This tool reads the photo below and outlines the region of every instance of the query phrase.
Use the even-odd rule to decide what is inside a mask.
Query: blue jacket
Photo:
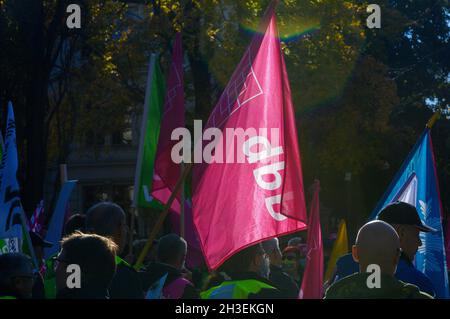
[[[409,283],[417,286],[420,290],[429,294],[434,297],[436,294],[435,289],[430,279],[424,274],[415,268],[413,264],[408,260],[408,258],[402,255],[399,261],[395,275],[396,278],[406,283]],[[353,260],[352,254],[348,254],[339,258],[336,264],[336,276],[334,282],[351,275],[354,273],[359,272],[359,264]]]
[[[402,255],[399,261],[395,275],[396,278],[404,282],[416,285],[421,291],[425,292],[434,297],[436,296],[436,292],[434,287],[431,281],[428,276],[416,269],[412,263],[410,262],[408,258]]]

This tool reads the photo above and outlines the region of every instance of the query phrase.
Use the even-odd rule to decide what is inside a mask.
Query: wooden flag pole
[[[175,187],[169,198],[167,203],[165,204],[164,208],[157,221],[149,236],[145,245],[134,267],[137,271],[141,268],[144,260],[149,251],[152,246],[153,242],[163,225],[164,221],[168,214],[171,206],[181,188],[183,184],[185,179],[188,175],[193,166],[192,163],[186,164],[186,166],[175,186]]]
[[[432,128],[436,122],[440,117],[441,114],[440,111],[436,111],[433,115],[429,120],[426,125],[426,126],[428,129],[432,129]]]

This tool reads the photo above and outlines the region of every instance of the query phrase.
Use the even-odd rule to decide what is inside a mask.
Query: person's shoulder
[[[408,262],[401,258],[397,266],[397,271],[396,273],[408,275],[417,277],[421,278],[425,278],[427,279],[429,278],[413,266],[415,265]]]
[[[345,263],[352,262],[354,261],[351,253],[346,253],[348,254],[343,255],[337,259],[336,264],[341,264]]]
[[[182,299],[200,299],[200,295],[198,290],[197,290],[193,284],[193,283],[186,279],[185,278],[186,282],[186,285],[185,285]]]
[[[403,260],[399,262],[397,269],[396,276],[401,281],[413,284],[417,286],[422,290],[431,295],[435,295],[435,290],[434,286],[432,282],[428,276],[417,269],[412,265]]]
[[[287,299],[290,297],[280,289],[271,281],[263,277],[259,276],[255,276],[248,279],[248,280],[256,283],[260,286],[259,291],[255,293],[251,293],[248,295],[248,299]]]
[[[262,288],[256,293],[250,293],[248,297],[248,299],[287,299],[287,296],[281,291],[277,288],[274,287],[270,288]]]
[[[142,286],[143,282],[142,278],[136,270],[128,265],[124,264],[118,264],[116,272],[111,283],[110,290],[110,295],[111,299],[123,299],[136,298],[140,299],[144,297],[144,288],[147,288]]]
[[[332,284],[325,292],[324,300],[325,299],[339,299],[343,298],[345,290],[348,288],[353,286],[353,284],[361,280],[362,277],[366,275],[358,273],[354,273],[354,274],[347,276]]]
[[[298,295],[299,289],[297,283],[286,273],[282,271],[270,276],[270,281],[271,285],[278,289],[286,295],[285,298],[288,299],[296,298]]]
[[[405,298],[410,299],[434,299],[432,296],[427,293],[422,291],[415,285],[407,283],[404,282],[399,280],[399,282],[402,286],[403,293]]]
[[[125,273],[130,274],[134,275],[132,276],[137,276],[138,274],[138,272],[130,265],[126,263],[121,263],[117,264],[117,272]]]

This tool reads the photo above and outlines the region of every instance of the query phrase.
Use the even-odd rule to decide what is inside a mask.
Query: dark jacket
[[[109,299],[108,290],[105,288],[91,286],[89,287],[74,288],[72,289],[66,287],[62,290],[57,292],[56,299]]]
[[[111,299],[144,299],[144,291],[137,271],[125,262],[121,262],[117,264],[116,273],[113,278],[112,282],[110,286],[109,293]]]
[[[45,293],[44,280],[41,274],[39,273],[35,273],[34,276],[34,282],[32,290],[32,299],[44,299],[46,298]]]
[[[167,264],[159,263],[150,263],[147,268],[146,272],[140,274],[143,282],[144,290],[147,291],[155,282],[159,280],[167,273],[168,275],[165,282],[164,287],[165,288],[176,280],[182,277],[182,273],[177,269]],[[185,286],[181,299],[200,299],[199,294],[192,283],[190,283]]]
[[[367,280],[370,273],[356,273],[344,278],[330,286],[326,292],[325,299],[434,299],[429,295],[420,291],[417,286],[405,283],[392,276],[381,274],[380,287],[369,288],[367,284]]]
[[[434,297],[436,295],[434,287],[430,279],[423,273],[416,269],[409,259],[402,253],[401,257],[399,261],[395,275],[396,278],[404,282],[412,284],[418,287],[421,291],[425,292]],[[337,272],[335,282],[354,273],[359,272],[359,264],[353,260],[352,254],[346,254],[338,259],[337,264]]]
[[[269,278],[270,282],[286,296],[286,298],[293,299],[297,299],[299,291],[298,285],[296,283],[287,273],[283,272],[282,268],[278,266],[272,265],[270,267],[270,276]]]
[[[230,274],[232,281],[253,279],[274,287],[276,289],[271,289],[265,288],[261,289],[258,293],[248,295],[248,299],[287,299],[288,297],[286,294],[275,287],[274,283],[259,275],[255,273],[251,272],[240,272],[238,273],[234,273]]]

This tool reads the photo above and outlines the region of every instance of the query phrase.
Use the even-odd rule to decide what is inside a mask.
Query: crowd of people
[[[108,202],[101,202],[90,208],[85,215],[75,214],[66,222],[59,252],[47,260],[43,259],[43,248],[53,245],[34,233],[31,237],[37,259],[40,263],[38,271],[34,266],[30,257],[22,253],[7,253],[0,256],[0,299],[144,299],[148,292],[163,282],[158,298],[171,299],[298,299],[306,257],[306,246],[300,237],[292,238],[282,250],[279,239],[274,238],[244,249],[228,258],[217,270],[209,272],[198,269],[187,269],[185,264],[188,246],[184,239],[173,233],[165,235],[156,240],[141,269],[137,272],[130,263],[134,258],[126,253],[128,234],[125,211],[118,205]],[[402,298],[423,299],[433,298],[435,292],[431,281],[414,267],[413,259],[421,244],[419,233],[434,230],[422,223],[415,208],[408,204],[397,202],[386,207],[379,215],[377,219],[362,226],[359,231],[351,253],[338,259],[332,278],[324,284],[324,299],[386,298]],[[380,273],[379,287],[368,286],[371,265],[378,265]],[[78,265],[80,270],[80,281],[78,287],[72,287],[68,283],[73,272],[69,269],[71,265]],[[143,242],[135,242],[136,254],[142,248]]]

